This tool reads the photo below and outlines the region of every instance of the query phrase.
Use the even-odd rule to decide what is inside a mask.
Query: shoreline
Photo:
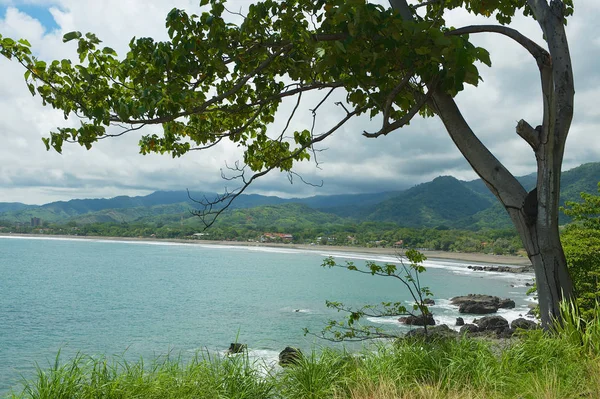
[[[167,242],[194,245],[216,245],[238,247],[258,247],[294,249],[315,252],[330,252],[384,255],[392,256],[402,254],[402,250],[397,248],[372,248],[356,246],[332,246],[297,244],[269,243],[238,241],[200,240],[172,239],[161,239],[146,237],[118,237],[96,236],[55,235],[35,234],[0,233],[0,237],[63,239],[95,240],[108,241],[137,242]],[[429,259],[452,260],[466,262],[472,262],[490,264],[498,264],[516,266],[531,266],[529,259],[517,256],[483,254],[485,253],[465,253],[441,251],[433,251],[423,250],[422,253]]]

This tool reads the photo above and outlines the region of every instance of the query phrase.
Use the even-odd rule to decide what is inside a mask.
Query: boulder
[[[499,307],[501,308],[510,309],[514,309],[516,305],[514,301],[510,299],[506,298],[507,299],[501,299],[499,302]]]
[[[451,304],[459,306],[459,313],[480,314],[496,313],[499,308],[515,308],[515,302],[510,299],[502,299],[495,296],[476,294],[470,294],[466,296],[458,296],[451,299]]]
[[[236,343],[231,343],[229,348],[227,352],[229,354],[234,354],[241,353],[248,348],[246,344]]]
[[[432,314],[427,314],[429,315],[423,316],[424,315],[402,317],[397,320],[403,324],[410,325],[420,326],[429,325],[427,326],[432,325],[431,326],[435,325],[435,321]]]
[[[465,324],[464,319],[462,317],[458,317],[456,320],[455,326],[464,326]]]
[[[427,329],[427,336],[425,333],[425,329],[423,328],[414,329],[406,333],[405,336],[407,338],[421,338],[436,339],[455,338],[458,334],[457,332],[451,329],[445,324],[429,327]]]
[[[470,314],[488,314],[497,312],[499,308],[497,305],[487,303],[477,302],[464,302],[459,307],[459,312],[463,314],[465,313]]]
[[[288,346],[284,350],[280,352],[279,357],[279,364],[283,367],[295,364],[304,356],[300,350],[300,349]]]
[[[530,320],[528,320],[524,318],[519,318],[515,320],[510,324],[511,328],[516,330],[517,329],[530,330],[539,328],[538,324]]]
[[[429,298],[425,298],[424,300],[423,298],[423,304],[428,305],[435,305],[435,301],[433,299]]]
[[[477,325],[473,324],[464,324],[460,329],[460,333],[462,334],[475,333],[479,331],[479,329]]]
[[[479,331],[493,331],[499,333],[509,328],[509,324],[507,320],[501,316],[486,316],[477,320],[477,324]]]

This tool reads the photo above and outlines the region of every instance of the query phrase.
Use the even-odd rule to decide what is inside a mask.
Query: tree
[[[574,89],[572,68],[564,24],[573,11],[572,0],[421,0],[413,5],[404,0],[390,0],[390,8],[360,0],[265,0],[251,6],[240,24],[226,23],[225,0],[200,0],[206,11],[196,16],[174,8],[166,18],[169,41],[157,42],[150,38],[132,39],[128,54],[120,60],[112,48],[102,47],[95,34],[67,33],[63,41],[77,40],[80,65],[64,59],[47,63],[34,57],[26,40],[0,39],[0,53],[24,65],[28,89],[49,105],[81,118],[80,128],[59,128],[43,141],[60,153],[64,142],[76,142],[89,149],[97,140],[132,133],[146,126],[163,125],[159,133],[141,135],[140,153],[160,152],[180,156],[192,150],[207,149],[228,138],[244,148],[243,162],[231,168],[241,187],[212,201],[200,201],[205,207],[200,213],[207,225],[255,180],[275,169],[294,175],[293,163],[315,158],[315,147],[358,115],[383,116],[380,131],[362,133],[369,139],[388,134],[408,124],[416,115],[440,117],[455,145],[509,213],[536,272],[542,320],[546,326],[559,312],[559,301],[572,297],[572,287],[558,233],[558,202],[564,145],[572,121]],[[537,128],[520,119],[515,132],[532,147],[537,163],[537,187],[528,193],[499,160],[484,146],[466,122],[453,98],[468,84],[477,85],[480,78],[475,62],[491,65],[488,51],[469,42],[469,34],[488,32],[504,35],[525,47],[539,67],[544,109]],[[316,126],[286,135],[304,92],[325,93],[312,110],[314,117],[335,91],[346,91],[346,101],[335,103],[346,112],[333,126]],[[474,26],[452,29],[446,25],[443,12],[460,7],[471,13],[496,18],[499,24]],[[546,41],[546,50],[508,25],[517,11],[536,19]],[[266,131],[283,99],[294,98],[297,102],[283,131],[268,135]],[[122,128],[116,133],[110,125]]]
[[[577,303],[583,317],[591,319],[597,309],[597,304],[600,300],[600,196],[585,193],[581,193],[583,202],[567,202],[563,213],[574,218],[574,222],[567,226],[561,236],[569,270],[578,294]]]
[[[414,301],[412,305],[407,306],[402,302],[384,302],[376,305],[370,304],[357,308],[347,306],[340,302],[326,301],[327,307],[347,314],[346,320],[340,321],[331,319],[320,333],[313,333],[305,328],[304,333],[335,342],[352,341],[360,341],[383,338],[387,339],[398,338],[397,333],[388,331],[369,324],[361,324],[361,319],[370,318],[409,316],[404,318],[404,323],[408,325],[422,325],[426,337],[428,333],[428,325],[434,324],[433,316],[427,305],[429,297],[433,295],[429,288],[421,285],[420,276],[426,269],[422,264],[426,259],[423,254],[410,248],[404,255],[397,254],[397,264],[391,263],[379,265],[374,262],[366,262],[365,267],[360,267],[349,261],[342,264],[337,263],[333,257],[326,258],[321,266],[329,268],[341,268],[360,273],[374,276],[389,277],[398,280],[407,290]]]

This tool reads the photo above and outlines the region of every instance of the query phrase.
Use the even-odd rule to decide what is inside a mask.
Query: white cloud
[[[230,142],[206,152],[189,154],[179,159],[159,155],[143,156],[138,154],[137,135],[102,141],[90,152],[76,145],[66,146],[62,155],[46,151],[40,139],[51,130],[77,121],[64,121],[61,112],[40,105],[38,96],[32,99],[23,81],[23,70],[15,63],[0,58],[0,201],[17,201],[35,203],[78,197],[103,197],[124,194],[144,194],[157,189],[222,190],[228,184],[220,179],[220,169],[240,158],[240,149]],[[474,173],[455,147],[438,119],[416,120],[409,127],[375,140],[362,137],[362,131],[377,131],[379,119],[361,118],[346,126],[319,147],[329,149],[318,154],[321,170],[312,163],[299,164],[298,171],[313,183],[325,179],[325,186],[319,190],[299,183],[289,185],[284,174],[275,173],[264,178],[252,188],[256,191],[302,196],[323,193],[396,190],[428,180],[438,175],[450,174],[463,179],[475,178]],[[8,6],[5,16],[0,15],[0,32],[3,36],[28,38],[41,59],[54,59],[74,56],[74,43],[62,44],[62,34],[73,30],[91,31],[121,54],[126,51],[130,38],[148,36],[164,40],[166,36],[164,24],[166,13],[175,6],[197,12],[197,0],[55,0],[0,0],[0,5]],[[466,118],[483,142],[517,175],[534,172],[535,160],[530,149],[514,132],[517,120],[523,118],[536,125],[541,110],[538,75],[535,63],[527,53],[509,39],[492,34],[472,35],[473,42],[490,50],[493,68],[480,67],[485,81],[477,88],[470,88],[459,95],[457,100]],[[576,113],[565,156],[565,165],[571,167],[583,162],[600,160],[600,146],[594,136],[600,129],[600,117],[595,102],[600,94],[599,59],[595,55],[600,42],[600,28],[597,24],[600,2],[593,0],[581,0],[576,3],[576,13],[570,20],[568,28],[577,84]],[[48,33],[40,22],[17,9],[22,4],[47,5],[59,28]],[[316,100],[316,96],[307,96],[294,121],[293,130],[310,127],[312,120],[308,109]],[[534,21],[518,17],[514,26],[541,44],[541,34]],[[317,128],[324,129],[339,118],[343,111],[335,107],[328,107],[319,114]],[[479,20],[460,12],[450,14],[454,26],[462,26]],[[247,8],[248,1],[235,1],[231,9]],[[294,103],[288,102],[281,107],[283,116],[291,111]],[[283,128],[284,121],[278,120],[271,131]]]

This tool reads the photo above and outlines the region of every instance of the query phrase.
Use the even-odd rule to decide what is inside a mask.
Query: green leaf
[[[77,39],[81,38],[82,36],[81,32],[77,31],[67,32],[63,37],[63,41],[64,43]]]
[[[102,51],[105,54],[116,56],[117,55],[116,51],[109,47],[104,47]]]
[[[338,41],[336,41],[335,44],[336,46],[341,52],[346,53],[346,50],[342,42]]]

